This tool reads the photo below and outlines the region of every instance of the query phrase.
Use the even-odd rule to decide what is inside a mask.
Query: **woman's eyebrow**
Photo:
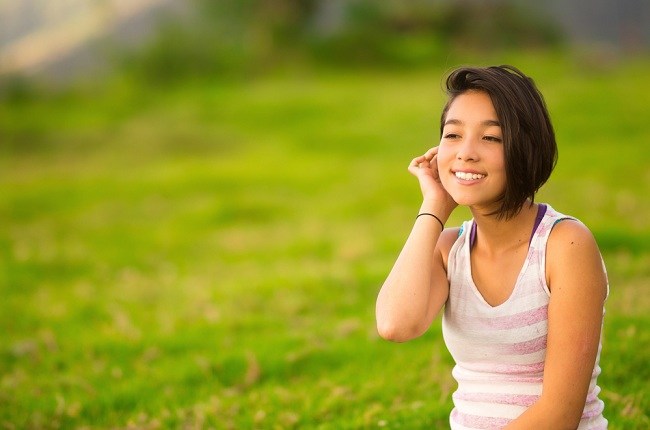
[[[485,120],[480,123],[480,124],[484,126],[494,126],[501,127],[500,121],[496,120]],[[445,127],[447,125],[464,125],[463,121],[462,121],[458,119],[452,119],[447,119],[444,123]]]
[[[500,127],[501,125],[499,121],[495,120],[486,120],[481,123],[481,124],[487,126],[495,126]]]
[[[444,123],[445,127],[447,125],[463,125],[463,123],[461,120],[455,119],[446,119]]]

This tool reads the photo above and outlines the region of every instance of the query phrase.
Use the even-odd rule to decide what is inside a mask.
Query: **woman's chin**
[[[475,199],[470,198],[467,196],[450,194],[452,198],[458,205],[463,206],[472,206],[472,205],[477,203]]]

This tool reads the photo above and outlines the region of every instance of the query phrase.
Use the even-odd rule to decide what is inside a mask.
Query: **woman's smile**
[[[486,176],[487,175],[469,171],[455,171],[453,173],[457,179],[461,180],[463,182],[472,182],[477,181],[486,177]]]

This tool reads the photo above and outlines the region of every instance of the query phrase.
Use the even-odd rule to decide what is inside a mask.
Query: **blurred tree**
[[[190,76],[222,76],[228,74],[259,73],[287,61],[306,58],[330,64],[414,65],[433,62],[445,57],[452,49],[492,50],[505,48],[556,46],[563,41],[561,30],[548,19],[539,14],[534,14],[506,0],[497,0],[487,3],[474,0],[450,1],[415,0],[406,3],[396,0],[377,1],[366,0],[193,0],[193,11],[186,20],[169,19],[156,39],[144,50],[128,57],[132,69],[152,81],[169,81]]]
[[[406,3],[395,0],[376,2],[369,0],[349,0],[339,2],[343,18],[336,31],[331,31],[316,38],[314,45],[321,49],[328,60],[362,61],[367,60],[385,63],[393,63],[408,59],[415,62],[431,62],[447,55],[449,51],[458,48],[474,50],[489,50],[526,47],[550,47],[560,45],[564,39],[562,31],[548,18],[505,0],[483,2],[474,0],[446,1],[416,0]],[[420,49],[420,56],[408,56],[408,51],[413,41],[429,45],[428,49]]]

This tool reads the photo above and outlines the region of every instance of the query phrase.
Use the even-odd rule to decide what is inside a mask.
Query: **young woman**
[[[452,373],[458,384],[450,417],[451,429],[603,429],[607,427],[596,381],[600,372],[599,363],[601,331],[608,286],[601,255],[589,229],[575,219],[558,213],[548,205],[533,202],[534,194],[546,182],[558,159],[554,133],[544,100],[531,79],[512,66],[465,68],[454,70],[446,80],[448,99],[441,116],[441,143],[413,160],[408,169],[419,181],[423,200],[410,235],[378,295],[376,307],[377,329],[383,338],[401,343],[423,334],[442,310],[443,337],[456,364]],[[458,228],[443,228],[456,205],[468,206],[474,218]]]

